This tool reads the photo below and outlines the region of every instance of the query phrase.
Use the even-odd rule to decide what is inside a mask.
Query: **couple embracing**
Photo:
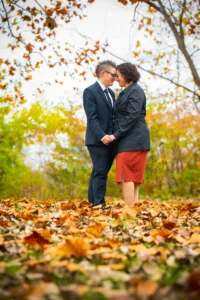
[[[122,183],[122,192],[124,197],[125,205],[133,207],[138,200],[139,187],[144,181],[144,175],[147,157],[147,153],[150,149],[150,137],[148,128],[145,121],[146,109],[146,97],[144,91],[137,83],[140,77],[140,75],[135,65],[128,63],[123,63],[117,66],[114,62],[108,60],[99,63],[96,68],[97,81],[92,85],[85,89],[83,95],[83,103],[87,119],[87,124],[85,145],[87,146],[93,165],[92,171],[89,182],[88,193],[88,199],[92,206],[100,208],[106,207],[105,196],[108,173],[116,156],[116,182]],[[120,87],[124,88],[115,101],[115,93],[108,87],[112,86],[116,79]]]

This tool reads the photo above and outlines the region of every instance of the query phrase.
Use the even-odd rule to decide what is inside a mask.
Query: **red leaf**
[[[41,235],[37,232],[36,231],[32,231],[34,232],[30,235],[24,238],[24,242],[28,244],[33,246],[38,245],[41,247],[42,247],[46,244],[52,244]]]

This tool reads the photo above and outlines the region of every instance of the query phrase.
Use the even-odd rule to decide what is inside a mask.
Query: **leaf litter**
[[[51,199],[44,201],[37,199],[1,200],[0,207],[0,299],[40,300],[47,299],[57,300],[64,299],[173,299],[199,299],[200,293],[200,207],[198,201],[191,200],[171,200],[162,202],[154,201],[140,200],[134,208],[125,208],[122,200],[108,199],[109,209],[92,209],[88,201],[79,199],[58,201]]]

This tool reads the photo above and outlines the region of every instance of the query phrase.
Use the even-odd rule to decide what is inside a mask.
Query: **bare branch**
[[[200,51],[200,49],[195,50],[192,54],[190,54],[191,58],[196,52]]]
[[[160,7],[153,2],[149,1],[146,1],[145,3],[154,8],[158,11],[160,12]]]
[[[18,40],[18,37],[14,35],[14,34],[11,27],[9,20],[9,16],[5,6],[4,0],[1,0],[2,5],[6,16],[6,20],[8,25],[9,33],[10,31],[11,36]]]
[[[139,65],[136,66],[145,72],[163,79],[177,86],[181,87],[191,93],[196,97],[197,97],[200,102],[200,95],[195,92],[189,88],[178,83],[173,80],[162,75],[157,73],[150,70],[148,70],[144,68]],[[124,62],[126,62],[126,60],[122,58],[108,50],[104,47],[100,45],[100,48],[104,51],[108,53],[114,57]],[[86,39],[88,39],[92,41],[92,42],[96,42],[93,39],[79,32],[77,31],[79,30],[75,30],[75,32]]]
[[[36,0],[35,1],[44,13],[46,14],[46,13],[40,3]]]
[[[31,13],[29,10],[25,9],[13,1],[11,1],[12,4],[24,11],[29,13],[30,15]]]
[[[153,7],[163,15],[165,19],[172,31],[177,42],[178,46],[185,58],[187,62],[190,67],[191,72],[193,76],[193,78],[197,86],[200,87],[200,79],[198,73],[196,69],[193,61],[187,50],[183,36],[179,34],[179,33],[176,27],[166,10],[163,4],[162,0],[158,0],[160,7],[159,7],[154,3],[150,1],[146,1],[145,3]]]

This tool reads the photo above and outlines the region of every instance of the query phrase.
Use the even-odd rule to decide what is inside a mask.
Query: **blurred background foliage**
[[[14,109],[11,104],[1,99],[0,116],[0,198],[16,197],[38,197],[43,199],[50,198],[87,198],[87,187],[91,169],[91,162],[86,148],[84,144],[85,122],[78,116],[81,106],[67,108],[56,106],[50,109],[36,102],[28,108]],[[200,118],[198,114],[191,114],[190,110],[185,107],[181,108],[166,95],[166,99],[149,99],[147,119],[151,134],[151,151],[149,152],[145,177],[145,183],[141,188],[140,197],[145,197],[165,199],[173,197],[193,197],[198,198],[200,194]],[[107,196],[114,197],[121,197],[121,186],[115,183],[115,162],[109,174]],[[35,149],[35,158],[27,164],[27,146],[37,149],[37,145],[41,145],[45,156],[45,150],[51,153],[46,160],[43,156],[41,165]]]

